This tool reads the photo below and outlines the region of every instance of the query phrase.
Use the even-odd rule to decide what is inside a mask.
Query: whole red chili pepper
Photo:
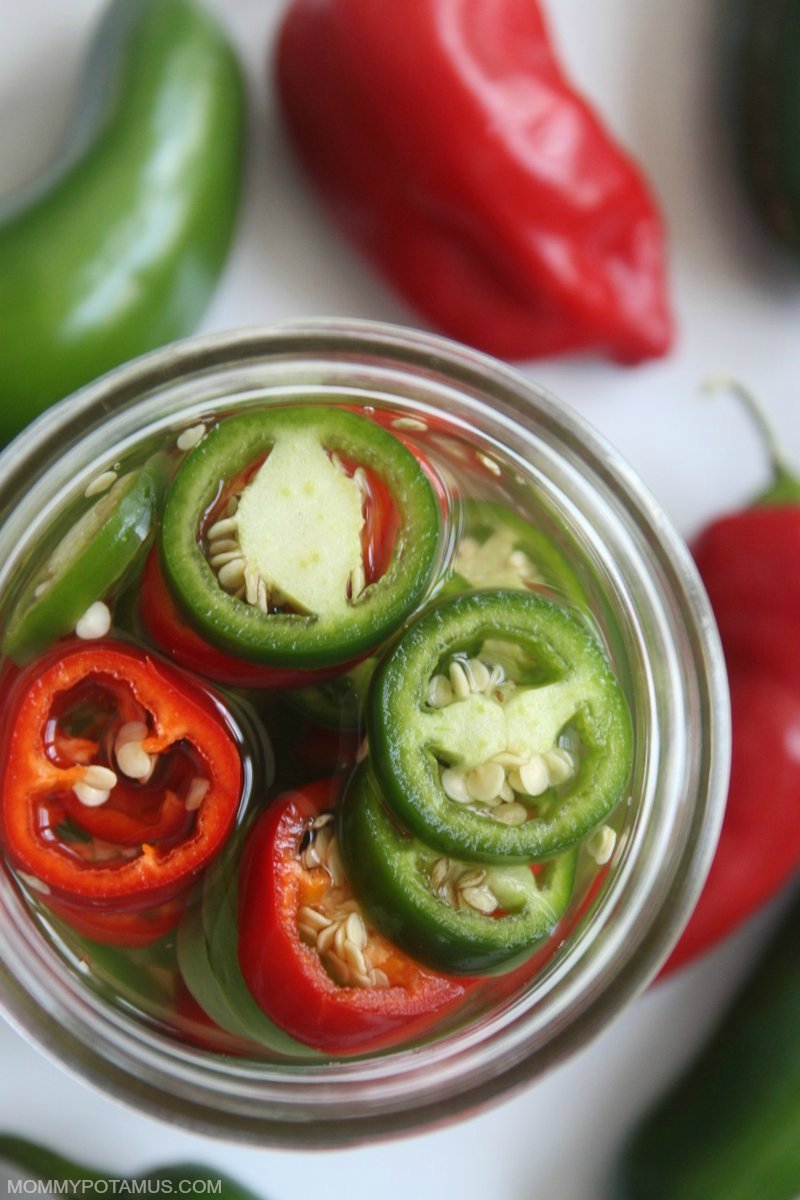
[[[709,948],[765,903],[800,866],[800,578],[796,572],[800,554],[800,482],[783,462],[748,393],[733,385],[767,436],[774,472],[774,484],[749,508],[724,516],[707,527],[694,543],[693,552],[718,622],[730,681],[733,731],[731,777],[725,820],[711,871],[695,912],[664,970],[671,971]]]
[[[397,4],[363,0],[294,0],[287,12],[278,44],[278,86],[290,133],[306,168],[337,222],[403,295],[443,331],[489,352],[510,358],[527,358],[592,347],[630,363],[667,352],[673,335],[665,296],[663,229],[656,205],[637,167],[611,138],[592,109],[567,81],[552,49],[545,22],[535,0],[406,0]]]

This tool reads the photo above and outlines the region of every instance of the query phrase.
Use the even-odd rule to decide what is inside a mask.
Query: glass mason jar
[[[213,1054],[173,1040],[94,991],[38,930],[10,874],[0,871],[0,1003],[9,1020],[34,1043],[96,1085],[145,1111],[205,1132],[258,1144],[312,1147],[354,1142],[427,1125],[473,1110],[532,1080],[596,1035],[653,977],[686,922],[709,867],[723,813],[729,758],[729,720],[725,673],[714,622],[688,550],[629,466],[583,421],[521,375],[486,357],[436,337],[382,325],[349,321],[300,323],[200,338],[166,348],[113,371],[37,420],[0,456],[0,596],[66,497],[86,485],[98,460],[133,445],[142,431],[172,430],[224,410],[307,398],[387,405],[417,415],[444,411],[451,422],[466,422],[486,453],[492,450],[530,487],[577,549],[593,581],[593,609],[632,705],[636,753],[631,792],[603,891],[533,982],[489,1012],[427,1044],[371,1058],[311,1065],[284,1065]]]

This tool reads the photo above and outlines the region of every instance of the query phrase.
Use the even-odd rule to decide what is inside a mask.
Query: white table
[[[765,480],[764,456],[746,419],[726,397],[702,398],[697,387],[709,374],[733,374],[759,392],[789,450],[800,463],[798,332],[800,325],[800,271],[757,233],[733,174],[712,84],[719,43],[712,30],[712,6],[689,0],[596,0],[550,0],[549,8],[565,59],[617,132],[645,166],[662,201],[671,230],[673,294],[681,331],[677,350],[665,361],[630,371],[593,359],[534,364],[529,372],[587,417],[627,456],[687,537],[711,516],[740,503]],[[482,1115],[430,1134],[367,1148],[318,1154],[254,1151],[199,1138],[129,1111],[65,1074],[0,1024],[0,1126],[38,1137],[120,1175],[160,1161],[201,1160],[236,1174],[273,1200],[323,1193],[330,1200],[457,1197],[461,1200],[601,1200],[604,1177],[623,1132],[693,1053],[753,955],[775,913],[768,913],[704,961],[636,1002],[592,1045],[532,1088]],[[298,316],[346,315],[413,323],[414,317],[375,277],[326,222],[300,178],[284,144],[264,63],[282,0],[213,0],[248,64],[253,113],[252,150],[245,209],[229,268],[202,326],[207,331]],[[57,139],[91,22],[102,0],[0,0],[0,190],[10,190],[46,161]]]

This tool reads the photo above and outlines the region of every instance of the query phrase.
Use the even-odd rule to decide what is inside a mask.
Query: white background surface
[[[800,460],[800,429],[797,416],[800,268],[764,241],[749,216],[730,162],[713,85],[720,43],[712,26],[713,5],[690,0],[550,0],[548,8],[565,60],[617,133],[645,166],[662,201],[671,232],[672,292],[680,326],[679,346],[668,360],[632,370],[590,359],[534,364],[529,373],[587,416],[629,458],[687,538],[710,517],[741,502],[765,481],[764,457],[746,420],[726,398],[702,398],[697,385],[711,374],[734,374],[760,394],[790,453]],[[170,1160],[206,1161],[237,1175],[270,1200],[292,1200],[309,1193],[337,1200],[414,1196],[414,1200],[603,1200],[608,1167],[624,1131],[693,1053],[754,953],[773,914],[765,915],[706,960],[638,1000],[592,1045],[534,1087],[490,1111],[444,1130],[379,1146],[311,1155],[249,1150],[192,1136],[129,1111],[67,1076],[0,1024],[0,1127],[49,1141],[77,1157],[120,1174]],[[214,330],[305,315],[348,315],[413,323],[415,319],[329,227],[294,167],[281,133],[265,66],[282,0],[213,0],[248,66],[252,105],[251,150],[245,209],[228,270],[201,329]],[[102,0],[0,0],[0,192],[10,191],[47,161],[62,130],[88,33]]]

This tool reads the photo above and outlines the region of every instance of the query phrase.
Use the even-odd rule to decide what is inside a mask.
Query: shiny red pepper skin
[[[404,3],[377,3],[373,0],[293,0],[282,27],[277,52],[278,87],[291,137],[305,167],[337,223],[410,303],[447,334],[504,358],[531,358],[580,349],[598,349],[627,364],[666,353],[673,337],[665,294],[663,228],[655,202],[638,169],[611,138],[590,106],[572,89],[554,55],[546,25],[535,0],[416,0]]]
[[[733,737],[730,786],[724,823],[714,861],[697,908],[663,971],[675,970],[722,939],[777,892],[800,866],[800,581],[795,565],[800,561],[800,504],[785,503],[755,507],[721,517],[701,533],[692,549],[716,617],[726,657],[731,693]]]
[[[243,771],[237,732],[224,710],[210,694],[172,666],[125,643],[105,640],[93,643],[66,643],[16,676],[3,700],[10,715],[1,758],[0,829],[3,846],[13,866],[35,880],[42,899],[64,914],[71,909],[83,910],[111,934],[115,925],[127,923],[103,920],[106,916],[148,912],[153,919],[164,917],[164,906],[181,897],[221,849],[233,828],[242,795]],[[147,753],[158,757],[151,780],[133,783],[118,773],[118,781],[100,810],[73,805],[73,789],[90,763],[118,769],[112,751],[117,730],[132,718],[148,721],[150,732],[141,744]],[[209,784],[200,804],[189,814],[185,802],[182,826],[173,821],[172,792],[185,789],[195,772]],[[72,703],[90,714],[100,731],[89,739],[60,730]],[[62,821],[74,821],[82,836],[77,843],[65,841]],[[133,856],[132,829],[139,811],[143,818]],[[88,858],[79,852],[82,844],[92,848]],[[111,851],[110,858],[98,857],[98,850]]]
[[[250,834],[243,858],[240,879],[239,960],[244,978],[258,1003],[270,1018],[294,1037],[326,1053],[346,1055],[378,1050],[419,1037],[460,1004],[474,987],[473,981],[452,979],[421,966],[387,943],[388,959],[383,963],[392,984],[384,988],[340,986],[328,974],[315,948],[302,942],[298,926],[298,911],[317,892],[323,893],[328,885],[314,876],[327,876],[322,867],[310,872],[299,861],[299,844],[310,820],[334,804],[341,786],[336,778],[317,781],[277,797]]]

